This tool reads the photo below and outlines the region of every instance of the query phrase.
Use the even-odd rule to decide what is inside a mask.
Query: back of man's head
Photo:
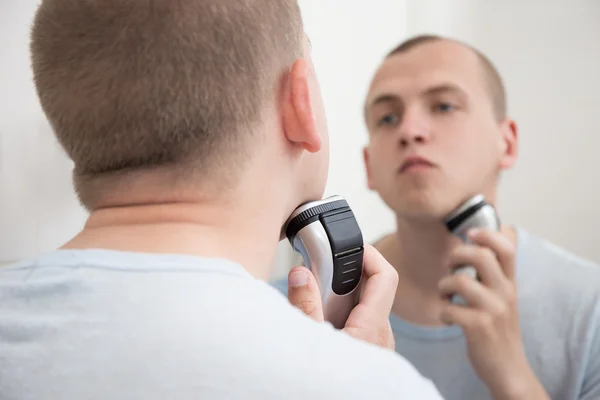
[[[263,109],[274,99],[276,86],[283,71],[302,55],[303,32],[300,12],[296,0],[43,0],[34,20],[31,46],[33,73],[41,104],[60,143],[75,163],[74,180],[76,192],[84,205],[91,209],[98,206],[104,193],[119,191],[136,176],[151,171],[167,181],[197,173],[207,180],[226,182],[238,171],[251,151],[253,132],[260,128]]]

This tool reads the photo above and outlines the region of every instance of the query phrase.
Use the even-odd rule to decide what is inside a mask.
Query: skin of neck
[[[210,197],[198,191],[173,191],[173,195],[165,197],[164,191],[151,184],[137,184],[135,201],[125,197],[114,205],[98,208],[91,213],[82,231],[61,249],[102,249],[118,251],[160,254],[173,254],[226,259],[239,264],[257,279],[268,280],[280,235],[282,225],[295,206],[291,194],[294,189],[289,182],[272,175],[266,180],[268,163],[259,163],[246,169],[236,188]],[[271,192],[274,196],[265,196]]]
[[[451,273],[450,256],[455,247],[461,244],[460,240],[450,234],[442,222],[434,219],[413,219],[397,216],[396,227],[396,232],[387,236],[376,246],[399,273],[399,282],[393,306],[392,313],[411,323],[427,326],[440,326],[444,325],[440,318],[440,314],[444,305],[444,301],[438,289],[439,280]],[[501,232],[515,243],[516,235],[510,226],[502,225]]]
[[[395,268],[399,275],[399,282],[393,306],[392,313],[412,323],[423,325],[440,325],[439,315],[443,304],[437,286],[438,282],[450,272],[448,262],[451,251],[458,243],[458,239],[449,235],[442,224],[435,221],[425,221],[409,220],[397,217],[397,231],[388,236],[381,242],[380,251]]]

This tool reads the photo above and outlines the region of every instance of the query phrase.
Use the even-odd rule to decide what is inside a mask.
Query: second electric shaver
[[[364,244],[362,234],[354,215],[345,199],[339,196],[333,196],[322,200],[305,203],[297,208],[289,218],[284,227],[285,234],[293,248],[303,257],[305,265],[314,275],[320,290],[325,320],[331,323],[337,329],[343,328],[352,309],[358,304],[361,290],[363,267]]]
[[[458,237],[468,244],[469,242],[467,235],[468,231],[474,228],[480,228],[498,231],[500,227],[500,221],[494,208],[491,204],[487,203],[482,195],[477,195],[472,197],[461,205],[446,218],[444,222],[448,230],[454,235]],[[478,278],[475,268],[471,266],[459,266],[454,271],[455,274],[465,274],[477,280]],[[451,301],[456,304],[464,305],[466,302],[463,298],[457,295],[453,295]]]

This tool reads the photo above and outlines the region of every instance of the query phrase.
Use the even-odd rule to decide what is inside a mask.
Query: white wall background
[[[510,111],[520,125],[521,157],[516,168],[504,178],[500,199],[500,210],[504,220],[516,223],[586,257],[600,261],[600,248],[595,242],[600,238],[599,183],[595,178],[595,156],[600,144],[600,77],[600,2],[593,0],[514,0],[499,2],[475,0],[379,0],[355,3],[337,0],[300,0],[329,117],[332,151],[330,179],[326,194],[341,194],[349,200],[359,220],[366,240],[371,241],[394,228],[393,217],[376,195],[366,190],[361,150],[367,139],[361,112],[362,103],[370,77],[384,54],[409,34],[425,32],[441,33],[465,40],[481,49],[497,64],[507,84]],[[56,144],[38,105],[31,82],[28,54],[28,35],[31,18],[39,0],[0,0],[0,263],[21,259],[59,246],[82,226],[85,216],[70,188],[70,164]],[[293,261],[287,243],[283,242],[278,250],[276,275],[284,273]],[[374,223],[366,219],[367,212],[375,214]]]
[[[50,250],[60,245],[81,227],[85,216],[78,204],[70,186],[70,163],[56,143],[41,111],[33,87],[29,64],[28,37],[31,19],[38,1],[32,0],[0,0],[0,262],[7,262],[30,256],[40,251]]]

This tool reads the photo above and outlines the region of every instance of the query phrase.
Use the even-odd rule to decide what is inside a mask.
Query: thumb
[[[320,293],[317,283],[313,274],[305,267],[300,266],[292,269],[288,276],[288,299],[291,304],[299,309],[308,316],[318,322],[323,322],[324,318]]]

